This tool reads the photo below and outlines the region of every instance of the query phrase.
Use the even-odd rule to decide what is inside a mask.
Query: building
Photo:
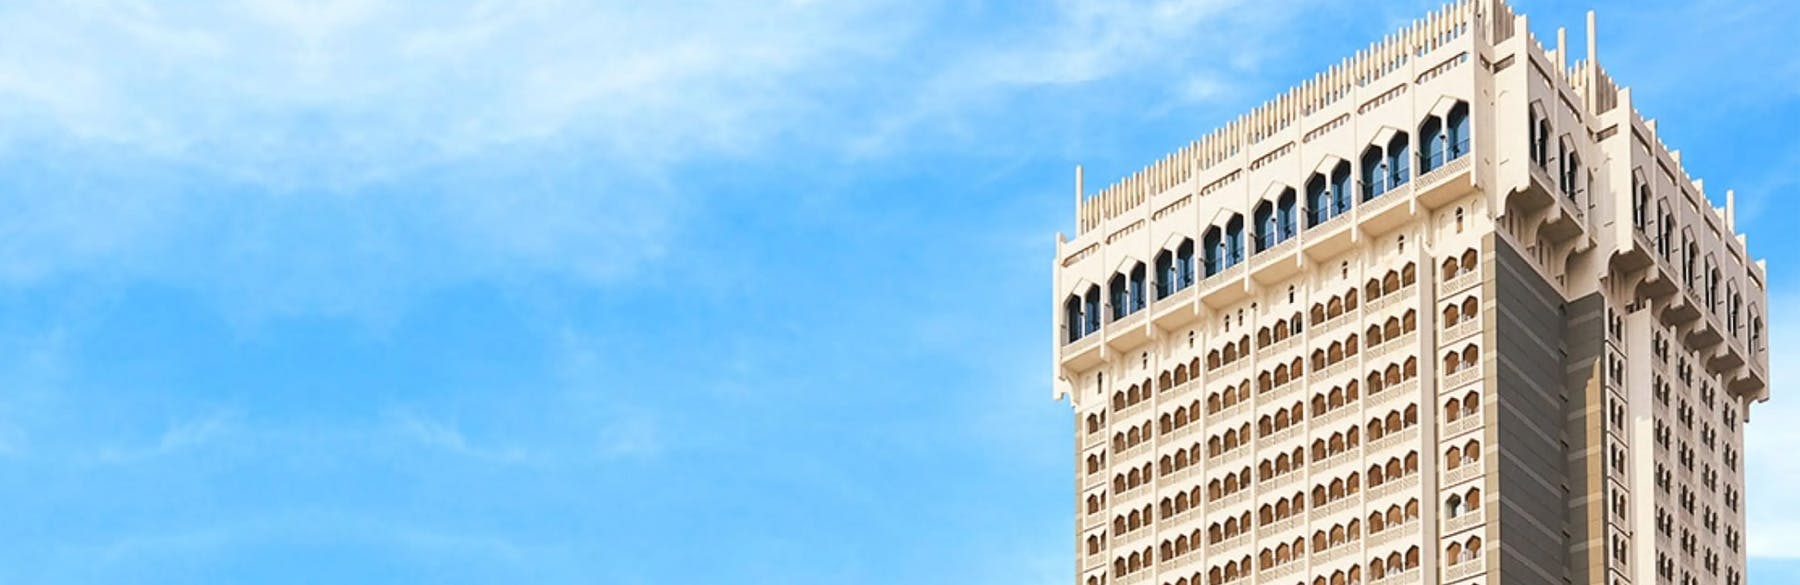
[[[1735,228],[1731,193],[1718,208],[1598,61],[1590,13],[1585,59],[1571,63],[1563,31],[1548,50],[1503,1],[1473,0],[1434,13],[1116,184],[1086,195],[1077,169],[1077,220],[1074,238],[1059,236],[1054,274],[1054,393],[1073,405],[1076,430],[1077,585],[1356,585],[1428,583],[1742,584],[1745,578],[1742,434],[1751,403],[1768,399],[1765,270]]]

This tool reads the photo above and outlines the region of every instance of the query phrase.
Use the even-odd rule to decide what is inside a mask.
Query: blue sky
[[[0,583],[1069,583],[1073,559],[1069,407],[1049,400],[1050,268],[1054,233],[1070,230],[1072,166],[1102,183],[1134,170],[1429,9],[1433,3],[1187,1],[1002,3],[925,1],[620,3],[355,0],[187,3],[18,1],[0,10],[0,214],[0,554]],[[1770,259],[1778,387],[1794,376],[1794,242],[1774,201],[1800,187],[1800,54],[1784,50],[1800,10],[1793,2],[1599,2],[1602,59],[1717,198],[1735,187],[1753,255]],[[1779,388],[1749,424],[1752,579],[1800,581],[1800,460],[1800,412]],[[1585,5],[1519,1],[1540,35],[1580,24]]]

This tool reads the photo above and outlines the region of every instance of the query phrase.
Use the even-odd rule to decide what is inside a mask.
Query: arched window
[[[1445,145],[1447,139],[1442,130],[1442,121],[1436,116],[1429,116],[1419,128],[1419,132],[1422,142],[1419,154],[1419,169],[1421,173],[1426,173],[1439,167],[1444,163],[1447,152]]]
[[[1531,158],[1540,169],[1547,168],[1548,156],[1548,146],[1551,129],[1549,120],[1540,112],[1534,112],[1535,122],[1531,128]]]
[[[1255,209],[1253,213],[1253,219],[1255,227],[1255,252],[1261,252],[1274,246],[1278,241],[1278,232],[1275,219],[1274,207],[1269,201],[1262,201]]]
[[[1202,245],[1205,253],[1204,262],[1204,276],[1209,277],[1219,272],[1225,267],[1224,260],[1225,256],[1223,231],[1215,226],[1206,230],[1202,240]]]
[[[1099,332],[1101,317],[1101,293],[1099,285],[1091,285],[1085,296],[1082,309],[1083,319],[1083,335]]]
[[[1294,236],[1298,233],[1296,212],[1297,202],[1297,195],[1292,188],[1283,191],[1278,199],[1276,209],[1276,226],[1279,240],[1285,240]]]
[[[1331,178],[1330,192],[1333,208],[1332,213],[1334,217],[1348,212],[1352,205],[1351,184],[1352,171],[1349,163],[1340,161],[1333,171]]]
[[[1386,151],[1389,170],[1389,189],[1396,188],[1407,183],[1410,177],[1409,168],[1409,137],[1404,133],[1399,133],[1390,140]]]
[[[1169,250],[1163,250],[1156,255],[1154,262],[1156,278],[1155,287],[1157,299],[1163,299],[1172,294],[1176,289],[1177,276],[1174,263],[1174,256]]]
[[[1244,260],[1245,228],[1243,215],[1234,215],[1227,223],[1225,235],[1225,249],[1226,267],[1233,266]]]
[[[1067,342],[1073,342],[1081,338],[1083,334],[1082,317],[1082,301],[1079,295],[1070,295],[1064,303],[1064,324]]]
[[[1324,223],[1332,217],[1331,212],[1332,204],[1324,175],[1314,174],[1305,185],[1308,220],[1307,227],[1312,227]]]
[[[1177,249],[1176,258],[1175,290],[1183,289],[1193,284],[1195,280],[1194,257],[1194,243],[1192,239],[1184,239]]]
[[[1112,310],[1112,319],[1117,320],[1129,314],[1128,288],[1124,274],[1116,274],[1109,282],[1109,300]]]
[[[1141,261],[1132,268],[1129,281],[1129,301],[1130,307],[1129,312],[1135,312],[1144,308],[1147,304],[1146,289],[1147,268]]]
[[[1387,173],[1386,161],[1380,148],[1372,145],[1365,150],[1361,158],[1361,170],[1362,192],[1363,199],[1367,201],[1372,199],[1386,191]]]
[[[1453,160],[1462,156],[1470,151],[1470,138],[1469,105],[1464,102],[1459,102],[1448,112],[1446,127],[1446,145],[1447,153],[1446,160]]]
[[[1461,207],[1457,207],[1454,211],[1454,227],[1455,233],[1462,234],[1464,227],[1464,212]]]

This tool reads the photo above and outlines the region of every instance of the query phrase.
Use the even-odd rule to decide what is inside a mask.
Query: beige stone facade
[[[1734,229],[1732,195],[1717,207],[1597,61],[1591,15],[1584,60],[1571,62],[1564,32],[1548,48],[1530,33],[1526,18],[1497,0],[1474,0],[1436,12],[1211,134],[1097,193],[1084,193],[1078,170],[1076,235],[1058,237],[1055,279],[1054,395],[1075,408],[1076,582],[1087,585],[1352,585],[1436,583],[1744,583],[1743,429],[1752,403],[1768,399],[1765,269]]]

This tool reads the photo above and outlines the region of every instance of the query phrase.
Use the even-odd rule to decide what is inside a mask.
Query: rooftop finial
[[[1598,62],[1597,52],[1596,17],[1596,12],[1592,10],[1588,10],[1586,17],[1586,58],[1591,65],[1597,66]]]

